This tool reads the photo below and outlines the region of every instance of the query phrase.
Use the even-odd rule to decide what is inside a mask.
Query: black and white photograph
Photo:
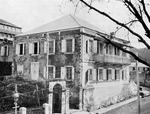
[[[0,0],[0,114],[150,114],[150,0]]]

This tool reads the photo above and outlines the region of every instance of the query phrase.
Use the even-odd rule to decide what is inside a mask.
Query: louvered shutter
[[[103,69],[103,79],[106,80],[107,79],[106,76],[106,69]]]
[[[19,44],[16,44],[16,55],[19,55]]]
[[[93,42],[93,53],[97,53],[97,41],[95,39]]]
[[[66,68],[65,67],[61,67],[61,79],[65,79],[66,75]]]
[[[66,40],[62,40],[62,46],[61,44],[62,52],[66,52]]]
[[[33,54],[33,44],[31,43],[29,43],[29,54]]]
[[[4,56],[4,46],[1,46],[1,56]]]
[[[93,72],[92,74],[93,76],[93,80],[96,80],[96,69],[93,69],[92,73]]]
[[[43,70],[43,77],[46,78],[46,67],[44,67]]]
[[[76,51],[75,50],[75,39],[72,39],[72,52]]]
[[[72,68],[72,80],[74,80],[75,72],[75,70],[73,66]]]
[[[47,41],[45,41],[44,44],[44,53],[48,53],[47,52],[48,47],[47,49],[48,44],[47,46]]]

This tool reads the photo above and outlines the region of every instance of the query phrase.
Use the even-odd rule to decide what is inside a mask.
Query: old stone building
[[[100,34],[109,37],[109,35],[104,33],[98,28],[92,25],[85,21],[71,15],[67,15],[63,17],[27,32],[20,35],[16,36],[14,41],[15,51],[15,59],[17,66],[17,73],[27,79],[31,80],[48,81],[50,86],[49,89],[50,93],[49,96],[49,103],[52,108],[51,112],[65,112],[67,109],[64,108],[69,102],[70,108],[76,108],[85,109],[90,106],[92,109],[97,108],[100,106],[101,101],[111,96],[114,96],[120,93],[124,85],[128,84],[129,74],[129,67],[128,67],[130,63],[128,54],[124,53],[118,49],[109,44],[101,37],[96,34]],[[114,38],[114,40],[118,45],[128,47],[127,41],[118,38]],[[69,90],[70,92],[70,98],[67,92]],[[69,100],[64,100],[69,98]]]
[[[4,76],[11,75],[12,73],[12,69],[13,53],[13,37],[17,34],[21,33],[21,28],[15,25],[4,20],[0,19],[0,76]]]

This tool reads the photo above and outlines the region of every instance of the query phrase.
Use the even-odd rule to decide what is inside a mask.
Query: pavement
[[[112,105],[106,108],[102,108],[98,110],[96,110],[92,112],[83,111],[77,110],[72,110],[71,109],[70,114],[101,114],[105,113],[114,109],[122,106],[129,103],[134,101],[137,100],[137,97],[136,97],[129,99],[125,101]]]

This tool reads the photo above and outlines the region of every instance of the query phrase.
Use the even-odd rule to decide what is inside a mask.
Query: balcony
[[[130,64],[130,59],[127,57],[117,56],[113,55],[101,54],[97,54],[95,55],[94,56],[94,60],[97,62],[103,62],[110,63],[123,64]]]

